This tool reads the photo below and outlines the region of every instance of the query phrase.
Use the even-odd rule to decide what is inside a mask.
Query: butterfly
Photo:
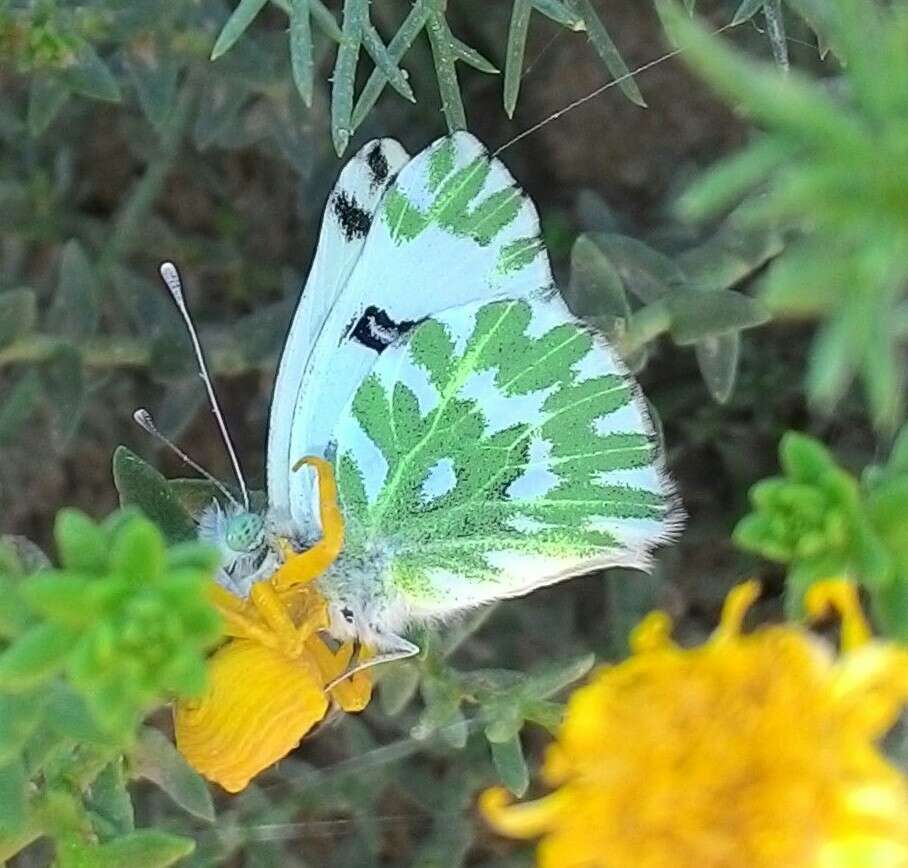
[[[199,519],[199,535],[222,550],[218,581],[240,597],[279,568],[289,552],[309,551],[322,540],[325,486],[313,466],[326,460],[332,469],[344,532],[341,550],[316,582],[329,605],[330,633],[338,640],[356,639],[376,650],[383,661],[419,651],[404,635],[414,624],[443,621],[478,606],[609,566],[647,568],[654,548],[677,535],[682,518],[641,390],[600,333],[571,314],[555,287],[536,209],[501,162],[465,131],[438,140],[411,159],[397,142],[386,138],[367,143],[343,168],[325,210],[313,264],[289,330],[274,387],[267,446],[267,509],[254,511],[214,395],[177,272],[169,262],[161,270],[190,331],[209,396],[241,485],[242,503],[221,485],[227,504],[214,503]],[[137,421],[156,434],[148,413],[138,410]]]

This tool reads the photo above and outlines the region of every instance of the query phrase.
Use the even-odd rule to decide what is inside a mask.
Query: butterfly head
[[[251,554],[265,545],[265,522],[263,517],[259,514],[244,510],[229,517],[224,528],[224,541],[229,550],[238,554]]]

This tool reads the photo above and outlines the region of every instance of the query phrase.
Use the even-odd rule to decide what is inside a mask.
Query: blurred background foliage
[[[499,778],[515,793],[525,791],[566,688],[598,661],[622,658],[631,626],[655,604],[671,612],[683,641],[705,636],[729,587],[750,571],[765,579],[761,618],[796,610],[802,586],[826,570],[846,570],[864,582],[880,628],[905,638],[907,436],[892,437],[903,421],[906,315],[908,18],[903,4],[856,0],[687,0],[675,6],[626,0],[381,0],[267,0],[146,2],[0,1],[0,516],[7,556],[2,572],[19,586],[51,549],[57,508],[73,504],[100,521],[121,503],[141,507],[173,544],[187,537],[203,486],[167,480],[186,473],[131,424],[132,409],[149,405],[163,431],[223,477],[228,473],[178,317],[157,282],[157,264],[166,257],[180,264],[244,464],[261,484],[268,401],[277,356],[311,257],[323,205],[344,154],[375,135],[395,135],[413,152],[447,130],[469,125],[506,162],[537,203],[559,282],[572,309],[607,332],[654,406],[690,522],[681,543],[663,553],[652,576],[614,570],[510,602],[428,638],[420,660],[383,669],[376,701],[361,715],[339,717],[238,797],[212,796],[170,747],[168,713],[157,711],[132,740],[69,732],[52,774],[42,772],[39,716],[18,723],[15,698],[0,708],[0,785],[7,794],[38,780],[59,820],[60,864],[78,864],[85,835],[103,847],[124,840],[108,864],[159,844],[162,865],[186,852],[177,836],[196,842],[190,865],[528,865],[530,851],[494,840],[473,817],[476,790]],[[13,864],[46,865],[49,846],[39,840]],[[78,683],[54,671],[55,690],[78,706]],[[132,708],[136,715],[169,693],[156,687]],[[23,602],[22,617],[47,621],[53,614]],[[21,635],[3,626],[7,651]],[[84,755],[82,777],[65,764]],[[782,438],[789,429],[807,432],[812,439]]]

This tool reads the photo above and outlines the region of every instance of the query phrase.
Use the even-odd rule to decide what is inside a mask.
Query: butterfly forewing
[[[275,383],[269,431],[267,480],[271,507],[286,512],[290,509],[290,465],[302,455],[291,455],[291,431],[294,419],[308,409],[300,387],[307,361],[320,338],[327,319],[362,252],[368,232],[384,192],[408,159],[408,155],[395,140],[383,139],[368,143],[346,164],[328,201],[311,270],[289,332]]]
[[[670,537],[679,520],[642,397],[636,385],[599,336],[571,316],[559,297],[539,292],[529,297],[468,304],[446,310],[423,322],[383,354],[358,389],[337,424],[337,474],[347,526],[347,552],[387,561],[389,586],[415,616],[438,616],[500,597],[513,596],[600,566],[646,566],[651,548]]]
[[[547,255],[539,235],[539,221],[534,206],[501,163],[490,158],[481,143],[465,132],[437,141],[410,161],[385,192],[358,261],[324,325],[297,385],[299,392],[289,440],[290,459],[307,454],[325,455],[342,409],[382,352],[424,317],[450,306],[503,295],[521,296],[552,283]],[[290,476],[290,501],[294,509],[309,502],[311,480],[303,474]]]

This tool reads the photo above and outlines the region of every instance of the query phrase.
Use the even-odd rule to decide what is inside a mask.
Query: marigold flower
[[[806,629],[790,624],[764,627],[747,636],[741,633],[742,619],[760,590],[750,581],[734,589],[727,598],[720,625],[706,644],[686,650],[670,642],[670,620],[660,612],[648,615],[632,635],[633,656],[620,664],[602,669],[570,698],[557,742],[549,748],[543,767],[544,780],[555,791],[537,801],[512,806],[501,788],[485,791],[479,810],[497,831],[515,838],[542,836],[537,859],[542,868],[770,868],[891,868],[908,865],[908,786],[902,774],[885,760],[876,743],[896,719],[908,696],[908,652],[892,644],[870,640],[852,584],[823,582],[810,590],[805,605],[815,618],[831,605],[842,616],[842,652],[838,655]]]
[[[247,601],[213,583],[209,594],[224,620],[229,641],[217,650],[209,661],[208,689],[200,699],[176,702],[174,714],[176,745],[190,764],[201,774],[233,793],[243,790],[255,775],[287,755],[326,714],[332,700],[349,713],[364,709],[371,697],[371,677],[359,671],[328,689],[328,685],[346,672],[354,652],[353,642],[346,642],[333,652],[317,633],[329,625],[325,601],[310,584],[337,554],[343,533],[333,480],[326,462],[309,459],[319,469],[322,505],[323,544],[291,558],[270,580],[255,584]]]

